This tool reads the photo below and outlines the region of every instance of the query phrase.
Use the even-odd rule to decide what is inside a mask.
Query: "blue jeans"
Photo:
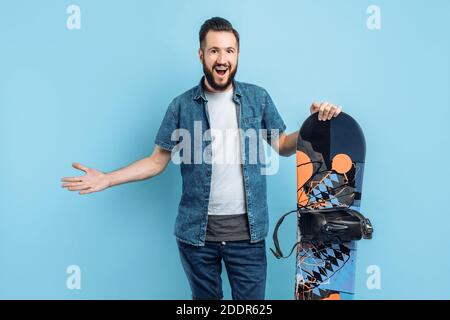
[[[265,296],[266,273],[267,267],[266,251],[265,240],[255,243],[251,243],[248,239],[243,241],[215,242],[205,242],[205,246],[195,246],[177,241],[182,264],[190,285],[193,299],[216,299],[218,300],[223,298],[221,273],[222,273],[222,259],[223,259],[227,272],[231,287],[233,300],[264,300]]]

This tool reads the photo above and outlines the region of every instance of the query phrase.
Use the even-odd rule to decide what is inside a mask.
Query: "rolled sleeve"
[[[267,134],[266,139],[269,144],[271,143],[272,139],[276,139],[278,136],[286,130],[286,126],[277,109],[273,101],[270,96],[266,90],[264,90],[265,101],[264,103],[265,105],[263,115],[263,127],[267,130]]]
[[[168,107],[157,134],[155,140],[155,144],[166,150],[171,151],[176,146],[179,141],[179,138],[177,134],[177,129],[179,129],[179,112],[173,100]]]

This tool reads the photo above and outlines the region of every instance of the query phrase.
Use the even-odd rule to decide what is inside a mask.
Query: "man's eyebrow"
[[[218,47],[210,47],[212,48],[208,48],[208,50],[217,49],[221,49]],[[228,47],[225,49],[231,49],[236,50],[236,48],[234,47]]]

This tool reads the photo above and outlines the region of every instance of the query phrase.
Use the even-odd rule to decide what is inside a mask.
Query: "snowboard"
[[[319,121],[317,114],[313,114],[307,118],[300,128],[297,144],[296,156],[297,174],[297,222],[301,219],[299,210],[320,209],[342,207],[360,211],[365,157],[365,139],[361,127],[352,117],[342,111],[338,116],[328,121]],[[302,239],[299,221],[297,227],[297,238],[298,244],[296,252],[295,300],[331,300],[352,299],[355,289],[355,271],[357,248],[356,241],[342,243],[314,241]]]

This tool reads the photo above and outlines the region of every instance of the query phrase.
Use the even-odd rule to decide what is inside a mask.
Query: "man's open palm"
[[[60,180],[67,183],[62,183],[62,187],[64,187],[71,191],[80,191],[79,194],[86,194],[103,190],[110,186],[109,178],[103,172],[93,169],[89,168],[78,163],[73,163],[72,166],[77,169],[84,171],[86,173],[84,176],[72,177],[65,177]]]

